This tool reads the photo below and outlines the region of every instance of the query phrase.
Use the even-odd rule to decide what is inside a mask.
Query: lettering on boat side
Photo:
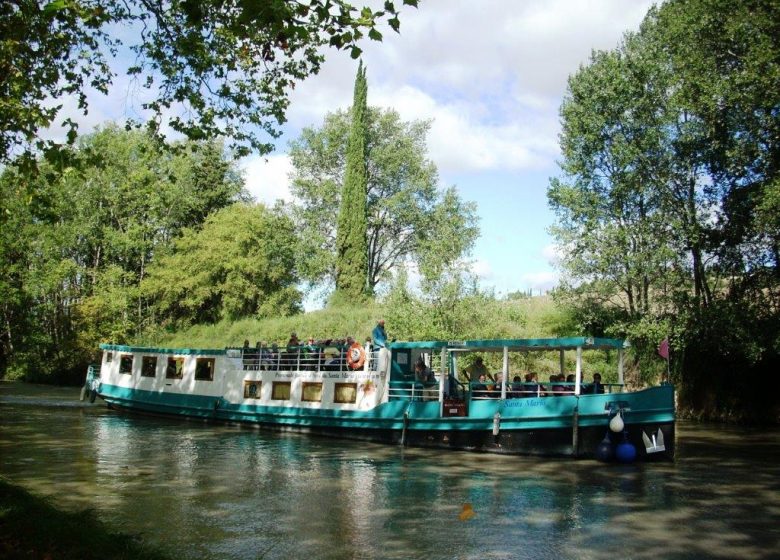
[[[306,380],[316,380],[320,378],[325,379],[342,379],[365,380],[378,380],[383,379],[383,375],[376,373],[354,372],[322,372],[320,377],[314,374],[302,375],[297,372],[276,372],[274,375],[274,379],[291,379],[297,377],[301,377]]]
[[[504,405],[506,407],[539,407],[544,405],[544,399],[540,398],[526,398],[528,399],[510,400],[506,401]]]

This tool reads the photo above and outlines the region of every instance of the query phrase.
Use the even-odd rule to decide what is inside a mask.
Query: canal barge
[[[577,338],[396,342],[377,348],[370,343],[343,345],[328,343],[287,348],[166,349],[103,344],[101,365],[89,367],[87,385],[92,400],[100,396],[110,407],[132,411],[234,423],[409,446],[443,448],[509,454],[584,457],[622,460],[673,459],[675,439],[674,387],[666,383],[638,390],[627,390],[623,376],[624,340],[585,337]],[[555,382],[525,381],[512,373],[522,359],[513,355],[551,351],[559,364]],[[617,365],[616,383],[592,384],[583,379],[583,353],[605,351]],[[474,361],[475,355],[503,365],[488,381],[470,380],[462,364]],[[566,356],[572,372],[565,374]]]

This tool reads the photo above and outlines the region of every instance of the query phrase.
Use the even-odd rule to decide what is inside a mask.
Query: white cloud
[[[443,89],[458,89],[479,96],[497,84],[519,84],[523,91],[546,96],[559,96],[564,87],[567,76],[589,57],[591,49],[609,49],[615,46],[625,30],[636,28],[653,1],[647,0],[627,2],[623,0],[529,0],[509,2],[502,0],[451,0],[444,2],[423,2],[417,10],[404,9],[400,36],[386,34],[383,44],[366,48],[369,54],[379,51],[379,58],[389,63],[404,61],[404,79],[438,85]]]
[[[265,157],[252,156],[242,161],[242,167],[244,171],[246,187],[255,199],[266,204],[271,205],[278,200],[289,202],[293,199],[289,186],[289,175],[293,169],[289,156],[285,154],[275,154]]]
[[[382,43],[365,41],[363,59],[368,69],[369,104],[396,108],[404,119],[433,119],[428,145],[431,158],[444,175],[492,170],[518,170],[551,167],[558,155],[558,109],[568,76],[587,60],[592,49],[615,48],[625,30],[636,28],[652,2],[646,0],[627,3],[623,0],[527,0],[523,2],[452,0],[423,2],[419,9],[403,8],[400,35],[386,29]],[[326,112],[349,106],[357,63],[345,53],[329,50],[320,75],[303,83],[294,92],[289,116],[292,128],[320,124]]]
[[[542,250],[542,254],[548,263],[552,266],[556,266],[560,261],[562,257],[562,251],[560,246],[555,244],[550,244],[545,246]]]
[[[478,277],[480,281],[490,281],[494,277],[494,273],[491,264],[486,260],[478,258],[472,262],[470,267],[471,271]]]

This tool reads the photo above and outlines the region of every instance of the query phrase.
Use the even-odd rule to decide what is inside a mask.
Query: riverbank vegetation
[[[651,8],[638,33],[627,34],[616,50],[593,53],[590,63],[572,76],[561,110],[562,175],[552,180],[547,194],[558,219],[552,230],[562,251],[564,280],[558,292],[562,301],[580,317],[588,331],[621,334],[631,339],[640,357],[653,355],[658,342],[667,337],[671,346],[672,374],[682,403],[704,414],[778,417],[780,330],[780,88],[780,12],[776,3],[682,0]]]
[[[681,408],[704,417],[778,422],[780,381],[780,213],[780,13],[773,3],[718,0],[672,0],[650,10],[638,32],[627,35],[614,51],[598,52],[571,77],[561,109],[561,173],[551,180],[547,197],[558,219],[551,229],[560,249],[562,280],[551,298],[497,297],[480,289],[467,260],[479,231],[474,203],[460,199],[456,189],[442,186],[426,150],[427,122],[403,122],[392,109],[365,106],[365,68],[359,67],[355,99],[360,108],[329,113],[321,127],[306,128],[291,145],[293,204],[265,207],[249,200],[234,155],[218,141],[195,138],[162,148],[158,136],[108,125],[81,140],[61,158],[40,157],[35,165],[8,165],[0,177],[0,371],[5,377],[79,384],[100,342],[185,346],[241,345],[245,339],[284,342],[292,331],[317,338],[365,337],[378,317],[386,318],[391,334],[400,339],[447,339],[590,335],[628,338],[634,383],[657,383],[667,367],[657,352],[659,342],[668,339],[670,376],[678,388]],[[302,314],[305,297],[319,296],[328,305],[321,311]],[[345,258],[355,246],[366,258]]]
[[[108,530],[92,511],[68,512],[55,507],[47,500],[33,495],[0,477],[0,554],[2,558],[38,559],[75,558],[86,560],[102,560],[108,558],[119,560],[164,560],[169,557],[145,544],[138,538]]]

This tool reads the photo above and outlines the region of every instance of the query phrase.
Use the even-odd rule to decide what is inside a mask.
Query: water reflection
[[[71,400],[46,397],[46,403],[8,399],[0,392],[0,473],[34,491],[53,496],[62,507],[93,507],[114,527],[137,534],[183,558],[526,558],[772,558],[780,548],[780,479],[776,461],[780,454],[780,432],[680,425],[677,463],[609,467],[592,461],[548,460],[398,448],[182,421],[121,415],[97,406],[58,406]],[[466,522],[459,519],[464,503],[471,503],[476,516]]]

